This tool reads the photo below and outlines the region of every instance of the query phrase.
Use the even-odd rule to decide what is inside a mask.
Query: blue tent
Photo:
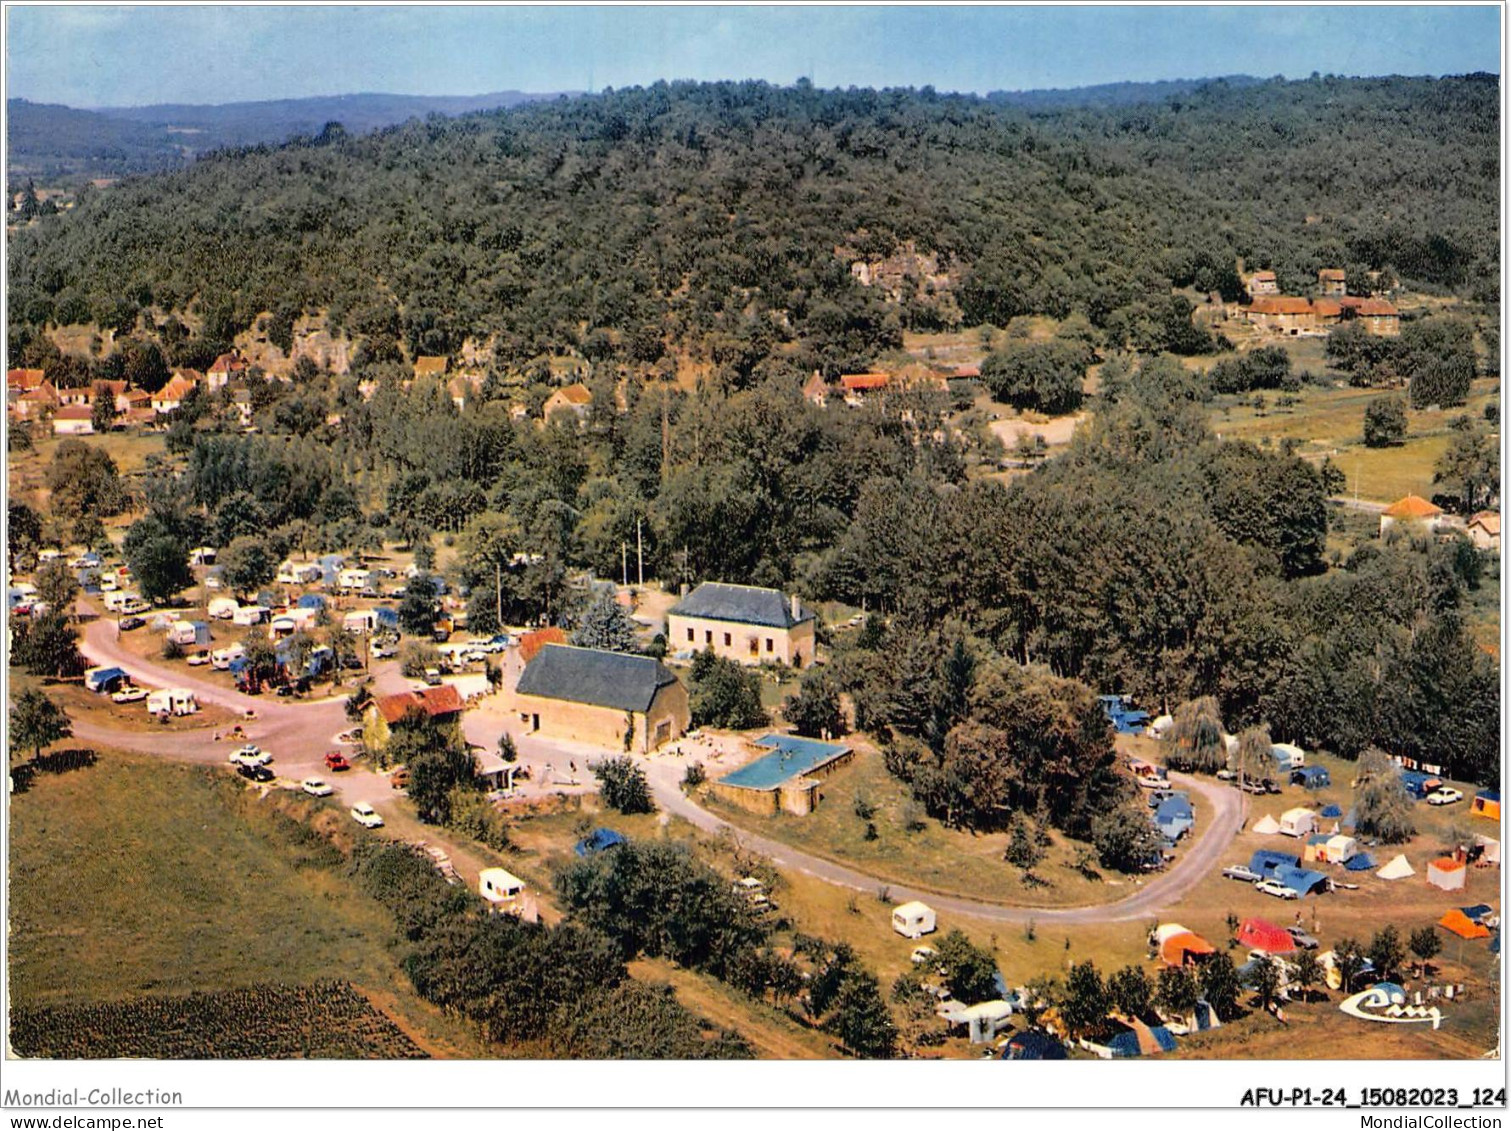
[[[1320,815],[1326,818],[1340,818],[1344,815],[1340,806],[1330,803],[1322,808]]]
[[[1194,820],[1194,811],[1189,800],[1184,795],[1173,795],[1159,802],[1156,811],[1157,819],[1162,821],[1173,818],[1189,818]]]
[[[1411,797],[1416,800],[1420,800],[1442,784],[1442,779],[1435,775],[1431,775],[1417,771],[1401,769],[1400,776],[1402,783]]]
[[[1280,866],[1296,867],[1300,862],[1298,856],[1271,850],[1257,850],[1252,856],[1249,867],[1253,871],[1268,878],[1272,876],[1274,869]]]
[[[613,830],[605,828],[596,828],[574,846],[574,853],[580,857],[588,857],[624,843],[625,839],[622,835]]]
[[[1326,889],[1327,879],[1325,874],[1311,870],[1287,865],[1277,865],[1273,871],[1273,877],[1282,884],[1293,889],[1304,896],[1319,888]]]
[[[227,670],[234,675],[238,675],[251,666],[251,662],[248,657],[241,655],[233,658],[229,661]]]
[[[1482,923],[1485,918],[1491,915],[1493,908],[1489,905],[1481,904],[1465,907],[1460,909],[1465,916],[1476,923]]]
[[[108,667],[88,673],[85,682],[88,690],[98,693],[108,692],[118,684],[127,679],[127,673],[119,667]]]
[[[1326,787],[1331,784],[1329,772],[1324,766],[1307,766],[1292,770],[1290,777],[1291,784],[1298,785],[1311,789],[1318,789]]]
[[[1064,1060],[1068,1058],[1063,1043],[1041,1030],[1028,1030],[1014,1035],[1007,1043],[1000,1058],[1006,1060]]]
[[[1194,1014],[1197,1031],[1204,1031],[1221,1027],[1221,1021],[1217,1016],[1213,1007],[1205,999],[1197,1001]]]
[[[1361,852],[1351,857],[1344,865],[1345,869],[1349,871],[1362,871],[1371,870],[1376,866],[1370,854]]]
[[[204,621],[191,621],[195,634],[195,638],[194,642],[195,646],[201,646],[211,644],[211,632],[208,623]]]
[[[1500,951],[1500,930],[1496,929],[1489,944],[1489,949],[1491,953],[1499,955]]]
[[[319,594],[309,593],[301,596],[296,603],[296,608],[305,608],[319,610],[326,608],[326,601],[325,597]]]
[[[1143,1055],[1139,1033],[1132,1029],[1125,1029],[1107,1042],[1114,1058],[1138,1057]],[[1173,1051],[1176,1047],[1175,1037],[1163,1026],[1155,1026],[1148,1029],[1160,1051]]]
[[[398,629],[398,617],[397,612],[392,606],[375,606],[373,610],[377,625],[381,628]]]

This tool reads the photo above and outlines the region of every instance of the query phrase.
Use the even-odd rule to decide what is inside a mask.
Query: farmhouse
[[[1498,512],[1484,511],[1474,514],[1466,527],[1468,535],[1476,548],[1498,554],[1500,549],[1500,517]]]
[[[543,646],[523,671],[516,688],[515,708],[528,732],[620,750],[627,749],[647,753],[686,733],[690,720],[687,690],[668,668],[651,658],[553,643]]]
[[[1265,330],[1291,336],[1316,332],[1319,326],[1318,316],[1311,301],[1305,298],[1265,293],[1260,297],[1255,298],[1248,308],[1246,316],[1250,322]]]
[[[91,408],[83,405],[69,405],[59,409],[54,415],[52,423],[54,435],[88,435],[94,432]]]
[[[446,374],[448,366],[448,359],[443,356],[429,356],[421,355],[416,358],[414,365],[414,376],[418,378],[426,376],[438,378]]]
[[[243,377],[248,369],[248,363],[236,351],[220,354],[210,367],[207,374],[203,377],[196,373],[192,374],[195,379],[203,380],[211,392],[225,387],[231,380]]]
[[[7,371],[6,378],[6,384],[7,390],[15,390],[19,392],[24,392],[39,386],[45,381],[45,370],[38,368],[15,368]]]
[[[841,375],[840,384],[844,394],[845,402],[853,407],[857,407],[865,403],[868,396],[884,393],[891,381],[890,374],[875,372]]]
[[[1332,297],[1341,297],[1346,295],[1346,274],[1344,270],[1337,268],[1324,268],[1318,271],[1318,283],[1319,291],[1322,295]]]
[[[1382,336],[1398,336],[1400,332],[1400,313],[1394,305],[1381,299],[1347,296],[1339,300],[1346,316],[1358,320],[1368,332]]]
[[[1250,296],[1256,296],[1275,295],[1279,293],[1278,283],[1274,271],[1270,270],[1261,270],[1253,273],[1247,282],[1247,289]]]
[[[578,382],[558,390],[547,399],[543,407],[543,418],[549,420],[556,411],[568,410],[577,416],[579,420],[585,419],[593,401],[592,393],[585,384]]]
[[[375,698],[364,712],[363,743],[370,750],[376,752],[385,750],[395,730],[402,728],[410,718],[430,718],[444,725],[458,722],[464,707],[461,697],[453,686],[442,685]]]
[[[812,375],[805,383],[802,388],[802,394],[809,402],[820,408],[826,407],[829,391],[829,386],[819,371],[815,370]]]
[[[61,406],[61,400],[57,390],[52,383],[45,380],[34,386],[23,391],[17,399],[14,407],[16,415],[22,419],[38,419]]]
[[[777,662],[800,668],[814,657],[816,617],[811,609],[805,609],[795,594],[788,598],[776,589],[710,582],[700,585],[668,611],[667,632],[668,646],[676,650],[712,650],[719,656],[746,664]]]
[[[1399,500],[1381,513],[1379,530],[1382,536],[1392,527],[1399,524],[1406,528],[1423,528],[1430,532],[1435,532],[1441,522],[1443,511],[1439,507],[1416,495],[1409,495]]]
[[[169,413],[179,408],[182,402],[196,386],[194,381],[185,374],[190,371],[178,370],[159,391],[152,396],[151,407],[157,413]]]

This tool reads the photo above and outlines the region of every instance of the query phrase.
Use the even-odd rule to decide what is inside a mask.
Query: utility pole
[[[501,594],[502,590],[501,581],[501,562],[496,559],[495,562],[496,584],[496,619],[499,630],[503,628]]]
[[[644,587],[643,557],[642,520],[637,516],[637,585]]]
[[[627,543],[622,540],[621,545],[622,581],[622,586],[627,587]]]

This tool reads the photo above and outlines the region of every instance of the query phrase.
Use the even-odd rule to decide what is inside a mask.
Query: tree
[[[1255,726],[1244,729],[1237,737],[1238,741],[1233,768],[1238,775],[1240,786],[1246,781],[1266,777],[1273,766],[1273,744],[1268,728],[1264,726]]]
[[[1401,396],[1390,395],[1373,399],[1365,409],[1363,428],[1364,441],[1367,447],[1378,448],[1397,445],[1404,442],[1407,432],[1407,417],[1405,400]]]
[[[759,675],[732,660],[719,656],[710,648],[695,654],[688,680],[690,708],[694,726],[710,726],[735,730],[744,730],[767,725],[769,718],[761,703]]]
[[[1168,1015],[1175,1018],[1186,1018],[1193,1013],[1201,996],[1201,987],[1195,972],[1188,967],[1164,967],[1159,972],[1154,997],[1155,1004]]]
[[[1226,765],[1227,755],[1220,709],[1215,698],[1205,696],[1180,704],[1174,713],[1173,722],[1166,739],[1166,763],[1173,769],[1191,772],[1214,773]]]
[[[1225,953],[1220,952],[1208,957],[1200,968],[1199,978],[1203,997],[1222,1020],[1233,1020],[1238,1014],[1237,1002],[1240,986],[1232,959]]]
[[[1336,941],[1334,948],[1334,961],[1339,974],[1342,991],[1346,994],[1352,993],[1355,980],[1364,967],[1364,955],[1362,946],[1349,935]]]
[[[994,398],[1022,410],[1030,410],[1055,415],[1073,412],[1080,406],[1084,381],[1092,353],[1085,345],[1056,339],[1051,341],[1014,343],[988,356],[981,365],[981,379],[991,390]]]
[[[630,757],[620,756],[600,760],[589,764],[589,768],[599,782],[600,793],[605,804],[614,809],[627,814],[655,812],[655,808],[644,772]]]
[[[407,791],[423,823],[446,824],[452,817],[452,793],[458,787],[475,787],[475,769],[472,755],[459,735],[438,733],[445,728],[436,728],[438,732],[425,734],[425,747],[417,749],[397,749],[391,741],[389,755],[397,762],[402,760],[409,772]],[[407,724],[402,730],[408,733],[426,733]]]
[[[1433,480],[1438,487],[1435,496],[1460,513],[1467,515],[1490,505],[1500,494],[1499,445],[1493,431],[1476,425],[1465,416],[1455,419],[1449,445],[1435,465]]]
[[[891,1058],[895,1052],[897,1031],[875,977],[867,971],[855,969],[849,971],[841,984],[835,1000],[833,1016],[828,1026],[848,1049],[858,1056],[870,1059]]]
[[[71,722],[65,710],[38,689],[26,689],[16,696],[9,715],[10,739],[15,746],[32,748],[35,758],[39,758],[43,747],[72,736]]]
[[[1140,967],[1130,965],[1124,967],[1110,976],[1107,983],[1107,992],[1113,1008],[1127,1017],[1142,1018],[1149,1012],[1154,994],[1153,989],[1146,974]]]
[[[73,572],[62,559],[56,559],[39,565],[34,578],[38,596],[49,608],[70,617],[73,611],[73,603],[80,587]]]
[[[575,646],[625,653],[638,653],[637,631],[626,610],[619,603],[613,591],[605,590],[585,609],[570,639]]]
[[[1469,393],[1477,368],[1472,326],[1464,320],[1446,317],[1433,317],[1410,323],[1403,327],[1398,344],[1400,369],[1410,380],[1409,392],[1412,405],[1418,409],[1433,406],[1447,407],[1462,404]]]
[[[1315,951],[1302,949],[1296,956],[1294,981],[1300,986],[1305,997],[1310,1000],[1313,987],[1323,982],[1323,972]]]
[[[797,693],[784,699],[782,713],[799,735],[818,738],[836,737],[845,733],[846,727],[837,687],[831,675],[822,669],[811,670],[803,677]]]
[[[1024,869],[1032,869],[1042,857],[1043,853],[1032,834],[1027,821],[1020,812],[1015,812],[1009,826],[1009,843],[1004,853],[1004,859]]]
[[[1268,1010],[1274,1002],[1280,987],[1280,973],[1272,959],[1266,957],[1259,962],[1253,971],[1253,984],[1261,1009]]]
[[[254,592],[274,579],[277,571],[277,559],[267,538],[251,535],[240,535],[217,555],[223,583],[239,596]]]
[[[142,596],[152,604],[166,604],[194,581],[189,564],[190,546],[181,533],[171,528],[155,515],[149,514],[133,522],[123,541],[122,552],[137,582]]]
[[[1111,1004],[1106,986],[1094,963],[1088,960],[1073,966],[1067,975],[1061,1007],[1061,1016],[1073,1037],[1093,1036],[1106,1027],[1107,1015]]]
[[[77,647],[77,632],[60,610],[50,610],[40,617],[33,617],[23,623],[15,623],[13,627],[12,660],[32,674],[57,678],[66,678],[81,675],[87,664]]]
[[[1102,865],[1127,873],[1141,871],[1153,860],[1157,861],[1163,839],[1153,824],[1146,808],[1138,801],[1129,801],[1117,806],[1109,812],[1094,819],[1092,823],[1092,841]]]
[[[116,465],[105,451],[81,440],[69,437],[60,442],[48,467],[46,477],[53,514],[70,531],[74,540],[88,544],[94,540],[86,535],[99,525],[99,520],[120,513],[127,504],[127,492],[119,476]]]
[[[1413,931],[1410,936],[1408,945],[1411,952],[1421,965],[1425,975],[1427,964],[1441,951],[1441,939],[1435,927],[1426,926]]]
[[[1001,993],[996,987],[997,963],[990,953],[974,945],[960,929],[952,929],[938,942],[938,965],[944,969],[945,982],[955,999],[965,1003],[975,1003],[990,1000]]]
[[[508,764],[514,764],[518,758],[518,752],[516,744],[511,734],[506,731],[500,734],[497,746],[497,752],[501,760]]]
[[[1360,756],[1354,790],[1354,805],[1357,834],[1367,837],[1375,837],[1387,844],[1403,843],[1417,831],[1411,816],[1412,804],[1395,763],[1386,753],[1371,747]]]
[[[1388,924],[1373,935],[1368,951],[1368,956],[1373,965],[1375,975],[1382,980],[1394,980],[1405,959],[1406,950],[1399,933],[1393,924]]]
[[[433,579],[428,573],[420,572],[410,579],[397,611],[397,615],[401,629],[407,634],[429,638],[432,634],[439,611],[439,605]]]

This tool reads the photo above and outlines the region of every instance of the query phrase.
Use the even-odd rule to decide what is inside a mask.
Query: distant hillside
[[[1247,75],[1234,75],[1208,79],[1183,79],[1147,82],[1121,82],[1074,88],[991,92],[987,97],[990,102],[1013,106],[1028,110],[1048,110],[1081,107],[1109,108],[1163,102],[1175,97],[1191,94],[1203,87],[1214,84],[1237,88],[1254,86],[1263,81]]]
[[[510,107],[559,95],[506,91],[479,95],[430,97],[375,93],[215,105],[170,104],[89,110],[12,99],[7,102],[11,184],[27,178],[46,180],[82,176],[109,176],[156,171],[185,164],[201,153],[222,148],[282,143],[299,135],[316,135],[328,122],[339,121],[349,133],[362,133],[432,114],[453,115]]]

